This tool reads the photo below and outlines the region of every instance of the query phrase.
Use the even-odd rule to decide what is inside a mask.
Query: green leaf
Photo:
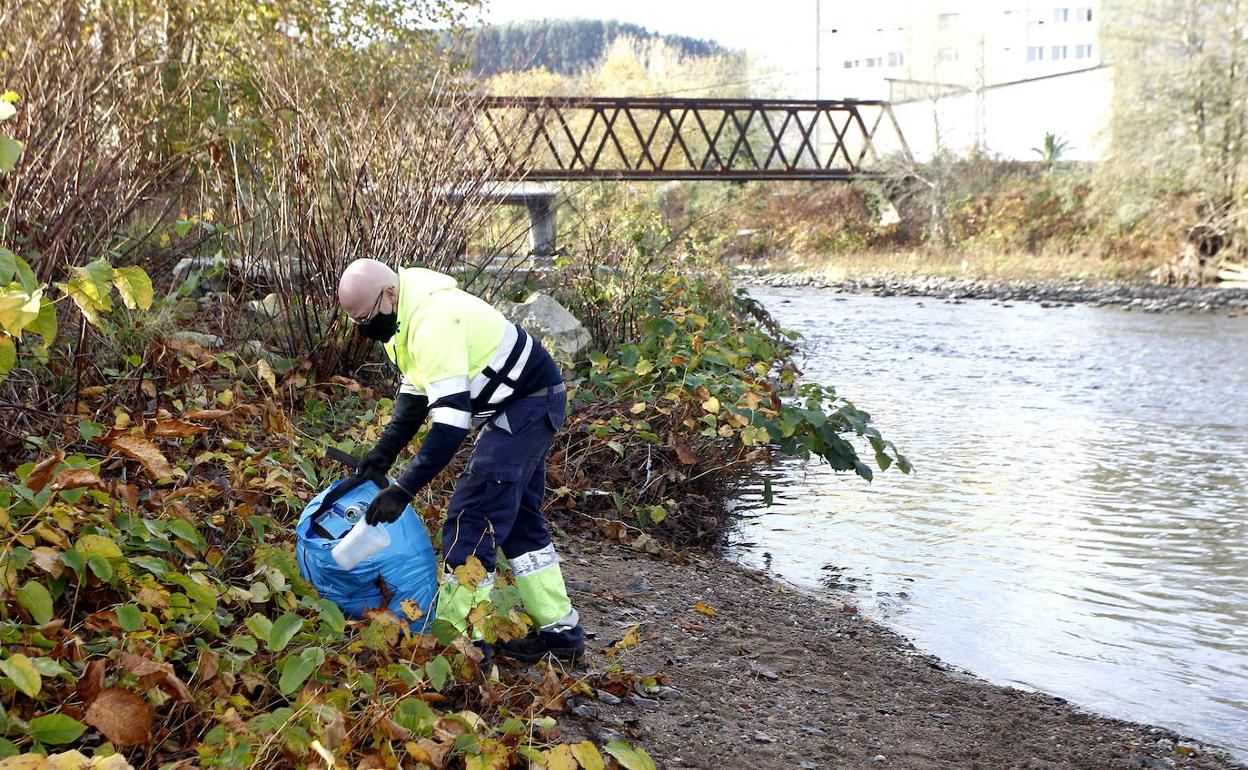
[[[11,740],[4,738],[0,738],[0,759],[4,759],[19,754],[20,752],[19,748]]]
[[[41,743],[48,744],[62,744],[71,742],[79,738],[86,729],[86,725],[66,715],[58,713],[35,718],[30,721],[30,732],[33,738]]]
[[[142,614],[137,606],[133,604],[124,604],[117,607],[116,612],[118,622],[124,631],[131,632],[138,630],[143,624]]]
[[[113,568],[107,559],[98,554],[91,554],[87,560],[87,565],[94,574],[102,581],[107,583],[113,578],[114,572]]]
[[[201,536],[191,524],[183,519],[175,518],[169,522],[169,530],[181,539],[185,540],[198,548],[204,547],[205,543]]]
[[[20,142],[12,139],[6,135],[0,134],[0,173],[7,173],[12,171],[21,155],[24,145]]]
[[[51,345],[56,337],[58,326],[56,307],[50,302],[42,302],[39,313],[36,319],[27,324],[26,331],[34,333],[41,337],[45,348]]]
[[[635,748],[620,740],[613,740],[604,747],[605,751],[617,760],[621,766],[628,770],[656,770],[655,763],[648,753],[641,749]]]
[[[300,617],[292,613],[285,613],[273,623],[268,639],[268,646],[271,651],[277,652],[285,648],[290,641],[302,627],[303,621]]]
[[[440,692],[445,684],[447,679],[452,674],[452,668],[450,663],[443,655],[439,655],[432,660],[425,664],[426,673],[429,677],[434,690]]]
[[[278,667],[281,673],[279,680],[279,689],[282,694],[289,695],[298,689],[314,671],[316,667],[313,661],[309,660],[302,656],[288,655],[279,662]]]
[[[0,327],[10,335],[14,337],[19,337],[26,326],[37,319],[41,311],[42,291],[29,292],[22,288],[15,288],[17,284],[10,284],[10,288],[0,295]]]
[[[16,362],[16,349],[13,340],[7,336],[0,336],[0,378],[3,378],[14,366]]]
[[[345,630],[346,622],[340,608],[329,599],[322,598],[315,601],[315,605],[320,613],[321,619],[325,626],[334,634],[341,634]]]
[[[29,612],[38,625],[44,625],[53,618],[53,601],[51,595],[43,584],[32,580],[24,584],[17,592],[18,603]]]
[[[151,307],[154,295],[151,279],[142,268],[133,266],[116,269],[112,277],[112,282],[117,289],[127,308],[147,310]]]
[[[243,622],[250,632],[258,639],[268,642],[272,632],[273,624],[268,618],[258,613],[254,613]]]
[[[6,285],[11,282],[16,272],[16,267],[17,257],[15,253],[0,245],[0,285]]]
[[[0,662],[0,670],[6,676],[12,680],[17,689],[32,698],[37,696],[41,688],[41,676],[34,664],[28,657],[22,654],[15,654]]]

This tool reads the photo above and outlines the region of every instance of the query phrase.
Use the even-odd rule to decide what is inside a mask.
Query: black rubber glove
[[[387,483],[387,474],[401,451],[414,437],[419,430],[429,411],[427,397],[402,392],[396,399],[390,420],[374,448],[364,455],[356,467],[354,475],[372,480],[379,487],[384,488]]]
[[[406,507],[410,504],[412,497],[408,492],[398,485],[390,485],[384,489],[373,499],[366,512],[365,517],[367,524],[375,526],[382,523],[391,523],[398,519]]]

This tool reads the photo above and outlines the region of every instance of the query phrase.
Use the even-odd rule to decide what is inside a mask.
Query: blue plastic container
[[[301,573],[317,590],[322,597],[330,599],[350,618],[364,619],[364,610],[383,607],[405,619],[399,603],[407,598],[416,601],[424,615],[411,623],[412,630],[419,632],[427,629],[434,619],[434,603],[438,588],[437,560],[425,528],[410,505],[395,522],[382,525],[391,537],[391,545],[348,571],[339,567],[330,554],[339,540],[320,537],[312,533],[312,520],[327,495],[346,480],[340,480],[322,492],[305,507],[296,526],[296,555]],[[332,512],[342,519],[335,521],[343,526],[349,525],[381,490],[373,482],[366,481],[332,504]],[[383,583],[391,597],[387,604],[381,588]]]

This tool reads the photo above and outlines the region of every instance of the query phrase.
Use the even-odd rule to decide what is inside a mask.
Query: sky
[[[624,2],[588,2],[584,0],[487,0],[483,20],[489,24],[540,18],[587,18],[616,19],[637,24],[661,33],[673,33],[714,40],[730,48],[746,50],[784,76],[793,96],[813,97],[815,56],[815,0],[771,0],[763,5],[753,0],[630,0]],[[822,12],[825,17],[822,26],[826,28],[831,24],[826,16],[849,3],[824,0]]]

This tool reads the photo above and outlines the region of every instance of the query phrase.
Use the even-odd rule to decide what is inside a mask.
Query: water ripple
[[[867,411],[917,466],[915,475],[881,474],[872,485],[817,467],[783,464],[773,470],[774,507],[752,511],[741,527],[740,558],[811,586],[853,591],[864,612],[885,619],[934,654],[999,681],[1049,691],[1116,716],[1166,724],[1248,755],[1248,398],[1248,319],[1146,315],[1084,307],[1050,311],[1026,303],[1007,308],[985,302],[954,305],[904,298],[835,297],[808,290],[768,290],[757,293],[783,323],[806,334],[803,368],[811,378],[830,382]]]

